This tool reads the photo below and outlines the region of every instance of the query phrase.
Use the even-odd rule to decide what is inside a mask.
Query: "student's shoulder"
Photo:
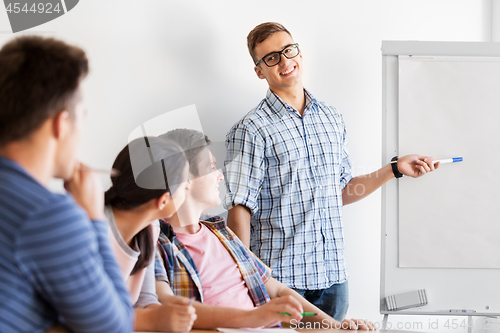
[[[16,220],[16,225],[46,217],[66,216],[71,219],[77,216],[81,218],[85,215],[82,209],[78,207],[72,198],[68,195],[60,194],[52,192],[38,183],[24,175],[16,175],[7,180],[0,182],[0,205],[7,211],[9,211],[9,216]]]
[[[77,205],[73,198],[70,194],[54,193],[49,191],[44,202],[39,203],[39,212],[43,211],[47,211],[55,215],[60,215],[69,213],[81,216],[86,215],[84,211],[81,207]]]
[[[4,158],[0,159],[0,205],[5,204],[7,208],[22,214],[29,214],[36,211],[49,210],[53,207],[69,207],[73,208],[76,206],[69,196],[51,191],[33,178],[17,164]]]
[[[73,256],[74,258],[98,251],[97,238],[99,231],[92,223],[85,212],[74,201],[70,196],[52,193],[47,195],[46,200],[32,207],[23,220],[19,222],[13,241],[13,250],[16,254],[19,264],[23,267],[34,267],[38,265],[51,265],[57,263],[58,258]]]
[[[78,206],[70,195],[66,195],[49,192],[44,200],[31,207],[22,226],[23,232],[27,236],[32,235],[37,238],[37,232],[62,232],[69,237],[75,237],[84,236],[93,230],[91,222],[84,210]]]
[[[5,167],[0,170],[0,209],[3,213],[0,217],[0,233],[5,236],[5,244],[15,252],[30,247],[36,252],[36,249],[45,246],[51,246],[62,238],[79,237],[85,237],[93,234],[89,219],[83,210],[77,206],[73,199],[68,195],[53,193],[37,182],[25,172],[15,167]]]

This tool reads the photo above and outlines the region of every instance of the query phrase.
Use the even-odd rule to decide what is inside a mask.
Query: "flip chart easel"
[[[463,188],[468,186],[466,180],[477,179],[478,184],[496,183],[480,156],[493,156],[493,164],[500,163],[500,131],[493,129],[492,124],[500,125],[500,102],[497,108],[498,112],[487,112],[487,116],[470,127],[469,112],[481,115],[480,105],[496,107],[496,96],[500,94],[500,73],[496,74],[494,69],[500,62],[500,43],[458,42],[412,42],[384,41],[382,45],[383,89],[383,162],[387,163],[395,155],[401,156],[410,153],[428,154],[438,158],[464,156],[463,164],[442,166],[440,170],[416,180],[405,177],[388,183],[382,189],[381,280],[380,311],[386,323],[388,315],[467,316],[471,333],[475,316],[500,317],[500,251],[493,247],[480,248],[489,243],[488,234],[483,229],[494,230],[499,223],[500,215],[495,208],[500,200],[497,186],[477,185],[481,195],[473,195]],[[388,295],[400,294],[421,289],[427,290],[428,306],[400,311],[388,311],[384,299]],[[427,85],[407,80],[412,78],[412,71],[428,71],[430,76],[446,66],[453,68],[452,75],[439,75]],[[462,97],[470,97],[472,93],[477,93],[478,107],[462,109],[451,102]],[[458,130],[469,140],[460,153],[451,150],[458,140],[454,136]],[[468,74],[474,82],[474,89],[462,90]],[[449,313],[449,309],[469,309],[477,312]],[[462,247],[453,248],[458,239],[459,245],[474,246],[464,253]],[[475,222],[465,217],[475,213],[479,216]],[[486,75],[474,76],[476,71],[483,71]],[[451,78],[445,84],[434,81]],[[435,112],[423,112],[437,105]],[[456,213],[442,207],[455,207]],[[475,164],[473,173],[466,169]],[[419,102],[429,106],[418,108]],[[459,63],[465,63],[463,72]],[[424,254],[420,249],[431,251]],[[476,233],[478,239],[471,239]],[[418,109],[409,111],[413,106]]]

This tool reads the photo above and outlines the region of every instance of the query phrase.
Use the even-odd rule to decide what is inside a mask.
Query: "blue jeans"
[[[341,322],[345,317],[349,306],[348,287],[348,281],[340,284],[335,284],[326,289],[313,290],[293,289],[311,303],[332,317],[336,320]]]

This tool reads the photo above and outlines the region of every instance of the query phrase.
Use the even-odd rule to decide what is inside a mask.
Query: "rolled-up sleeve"
[[[226,137],[226,158],[223,169],[226,185],[226,195],[223,203],[226,210],[236,205],[243,205],[250,209],[253,215],[258,211],[257,199],[259,195],[265,173],[265,147],[264,140],[258,132],[246,124],[239,123],[230,130]]]

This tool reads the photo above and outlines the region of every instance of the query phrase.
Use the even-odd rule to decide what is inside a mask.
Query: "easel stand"
[[[468,239],[475,230],[492,230],[498,227],[498,222],[490,217],[499,215],[481,210],[487,218],[478,217],[476,212],[483,204],[485,193],[498,197],[497,188],[487,179],[480,196],[474,195],[478,202],[463,201],[466,185],[458,182],[460,175],[471,174],[455,167],[444,170],[444,165],[443,170],[414,182],[406,178],[386,183],[382,188],[381,259],[380,282],[380,314],[385,315],[383,327],[390,329],[392,322],[387,322],[389,315],[427,315],[430,320],[428,325],[425,317],[415,321],[417,325],[449,327],[440,331],[500,332],[500,321],[482,317],[500,317],[500,311],[500,264],[491,257],[500,253],[493,250],[482,251],[489,246],[479,242],[466,251],[469,262],[462,261],[462,252],[456,251],[454,246],[440,241],[445,238],[451,240]],[[495,119],[484,117],[471,110],[470,104],[466,98],[473,98],[475,104],[481,101],[482,105],[498,105],[493,99],[498,97],[498,89],[500,74],[500,43],[482,42],[382,41],[382,102],[383,146],[382,160],[385,164],[393,157],[416,151],[437,156],[446,156],[453,151],[472,151],[479,156],[484,155],[478,149],[486,146],[485,141],[497,143],[498,130],[492,125],[500,122],[500,113],[495,112]],[[425,308],[408,308],[397,297],[395,304],[385,304],[385,297],[426,289],[429,301]],[[467,148],[456,140],[450,134],[457,133],[462,137],[461,129],[492,128],[488,135],[481,130],[475,137],[489,139],[476,142],[466,141],[472,145]],[[406,135],[415,129],[421,133],[444,133],[438,140],[434,135],[424,142],[417,137]],[[410,199],[414,195],[435,199],[420,210]],[[422,220],[421,216],[437,218],[435,225],[444,228],[439,231],[432,225],[420,226]],[[470,221],[488,221],[486,226],[470,226]],[[471,125],[471,119],[478,120],[487,119],[481,126]],[[485,98],[473,97],[472,91],[484,93]],[[474,89],[462,89],[474,81]],[[448,214],[449,210],[442,207],[453,207],[454,215]],[[449,312],[462,309],[479,312]],[[430,112],[413,112],[412,107]],[[445,191],[445,195],[433,191],[438,188]],[[494,240],[489,240],[496,248],[500,243]],[[448,183],[437,186],[438,182],[445,179]],[[487,239],[474,234],[477,240]],[[489,231],[488,237],[499,233]],[[413,234],[415,229],[424,233]],[[492,97],[491,102],[486,101],[486,97]],[[420,186],[429,181],[429,186]],[[407,226],[417,226],[413,230]],[[463,123],[454,121],[460,118]],[[458,224],[460,219],[465,225]],[[485,255],[478,255],[481,250]],[[409,321],[402,324],[413,324]]]

